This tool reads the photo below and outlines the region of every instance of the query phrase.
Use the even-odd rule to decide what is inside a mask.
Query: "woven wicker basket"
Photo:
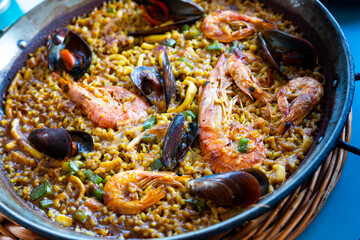
[[[303,184],[292,194],[287,197],[275,208],[242,226],[217,236],[213,237],[207,240],[254,239],[252,240],[271,239],[294,239],[306,229],[322,208],[338,181],[348,153],[344,150],[336,148],[331,153],[326,160],[313,175],[312,178]],[[29,240],[46,239],[19,225],[0,214],[0,240],[20,239]],[[351,114],[342,134],[341,139],[348,142],[350,141],[351,133],[351,125],[352,119]]]

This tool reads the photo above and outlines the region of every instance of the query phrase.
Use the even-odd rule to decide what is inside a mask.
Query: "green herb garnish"
[[[248,152],[248,148],[249,138],[242,138],[240,139],[239,140],[238,151],[244,153]]]

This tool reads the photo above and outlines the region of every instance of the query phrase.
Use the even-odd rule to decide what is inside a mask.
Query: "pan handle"
[[[354,146],[344,141],[339,139],[337,143],[337,147],[341,148],[345,150],[353,153],[360,156],[360,148]]]
[[[356,73],[355,76],[355,81],[359,81],[360,79],[360,73]]]
[[[339,139],[337,143],[337,147],[341,148],[345,150],[353,153],[360,156],[360,148],[354,146],[340,139]],[[359,81],[360,79],[360,73],[356,73],[355,76],[355,81]]]

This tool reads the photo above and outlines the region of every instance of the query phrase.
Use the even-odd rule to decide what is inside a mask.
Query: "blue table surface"
[[[326,202],[323,208],[319,214],[310,225],[296,240],[328,239],[345,240],[353,239],[360,240],[360,186],[359,181],[360,157],[353,154],[349,153],[341,175],[340,180]],[[355,71],[360,73],[360,2],[354,1],[324,1],[324,5],[328,8],[340,25],[350,45],[355,65]],[[360,124],[356,124],[360,119],[360,83],[356,81],[356,86],[353,107],[353,119],[351,144],[360,147]],[[5,16],[0,15],[0,19]]]

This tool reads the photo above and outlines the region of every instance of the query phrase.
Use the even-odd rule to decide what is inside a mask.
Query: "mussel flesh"
[[[314,67],[317,63],[317,55],[311,43],[304,39],[300,37],[274,29],[268,30],[263,30],[259,33],[258,38],[259,43],[260,47],[259,49],[264,57],[276,70],[285,75],[283,70],[280,65],[281,61],[286,64],[301,66],[306,68],[310,68]]]
[[[144,16],[151,24],[156,25],[160,25],[172,19],[172,23],[156,27],[152,29],[143,31],[129,32],[129,35],[141,35],[156,34],[164,32],[169,31],[182,25],[193,22],[199,19],[203,16],[204,12],[203,8],[197,4],[189,0],[134,0],[141,6],[142,12]]]
[[[162,101],[166,101],[166,108],[168,108],[171,103],[175,101],[176,95],[177,90],[175,77],[166,50],[161,50],[159,54],[160,64],[162,68],[163,76],[161,77],[159,73],[154,69],[150,67],[142,66],[136,67],[131,73],[131,78],[133,82],[150,103],[158,107],[160,112],[164,112]]]
[[[85,152],[89,152],[93,150],[93,139],[91,135],[83,131],[68,131],[62,128],[46,128],[44,129],[37,129],[31,132],[28,137],[29,142],[38,150],[54,158],[59,159],[64,159],[72,156],[78,153]]]
[[[261,171],[257,169],[244,169],[238,171],[221,173],[207,176],[200,178],[189,180],[188,184],[191,194],[204,199],[213,201],[213,202],[226,207],[244,207],[255,203],[262,196],[268,193],[269,183],[265,174]]]
[[[161,110],[161,102],[165,101],[165,97],[163,84],[163,80],[159,73],[154,70],[156,69],[149,67],[143,66],[139,66],[134,69],[131,73],[131,78],[133,82],[140,91],[147,99],[150,103],[156,106]],[[162,110],[159,111],[163,112]]]
[[[67,29],[60,29],[62,30],[57,30],[49,40],[47,45],[48,53],[48,66],[51,71],[65,71],[72,75],[75,80],[79,79],[82,76],[87,72],[91,64],[92,60],[92,52],[89,46],[85,40],[75,33]]]
[[[199,127],[197,123],[190,123],[188,127],[189,127],[189,133],[184,131],[185,116],[181,113],[176,115],[170,125],[165,136],[163,148],[163,152],[162,161],[164,165],[167,170],[173,170],[177,165],[183,158],[192,144],[196,137],[199,131]]]

